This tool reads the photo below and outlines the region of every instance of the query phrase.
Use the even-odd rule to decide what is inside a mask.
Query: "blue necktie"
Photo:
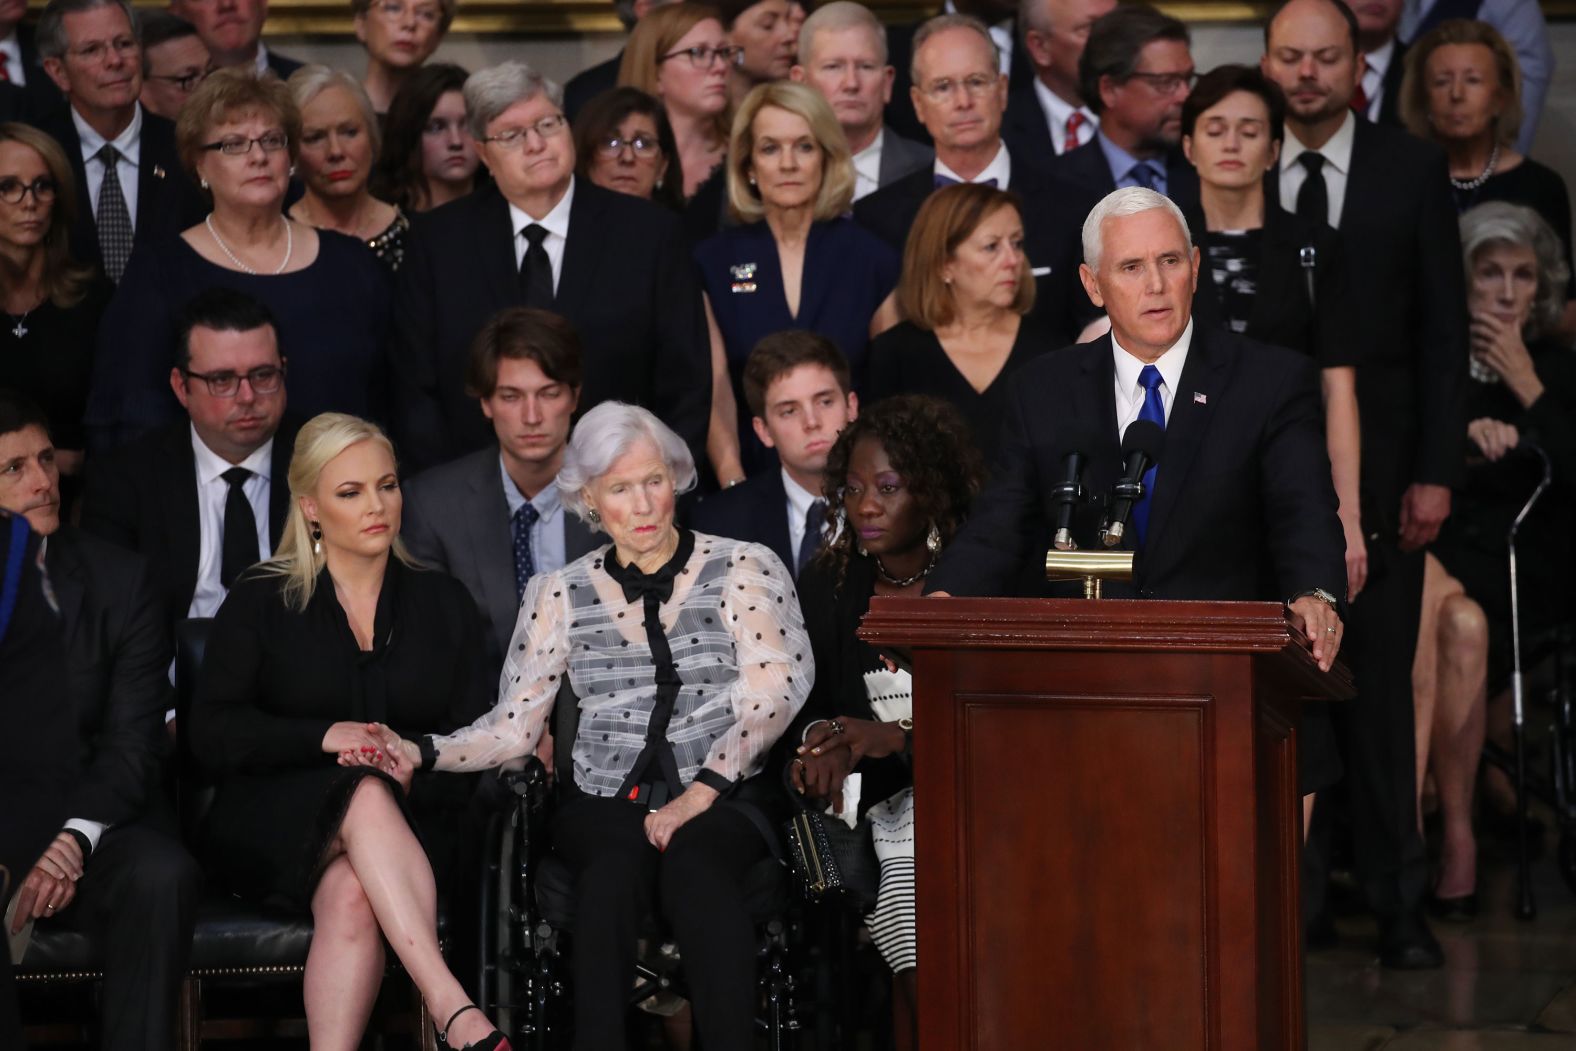
[[[526,584],[535,571],[531,535],[531,529],[539,517],[539,513],[528,500],[512,515],[512,530],[517,601],[522,600]]]
[[[953,178],[936,172],[934,176],[933,185],[933,189],[940,189],[947,186],[959,184],[959,180]],[[980,180],[977,184],[993,188],[997,188],[998,182],[994,177],[990,179]]]
[[[1154,422],[1164,430],[1165,424],[1165,411],[1159,388],[1163,380],[1159,370],[1153,365],[1145,365],[1140,374],[1139,383],[1145,390],[1144,402],[1137,418]],[[1143,475],[1144,495],[1132,508],[1132,520],[1135,528],[1139,546],[1142,547],[1145,541],[1157,469],[1152,465]]]
[[[796,555],[795,578],[799,577],[822,545],[822,531],[825,520],[826,502],[821,499],[815,499],[807,510],[805,529]]]
[[[1151,190],[1157,190],[1158,186],[1157,172],[1146,162],[1140,162],[1128,171],[1128,176],[1140,187]]]

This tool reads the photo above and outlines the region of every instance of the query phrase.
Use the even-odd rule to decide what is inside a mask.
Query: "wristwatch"
[[[1326,604],[1332,611],[1338,609],[1338,601],[1334,595],[1321,588],[1314,588],[1295,594],[1287,603],[1288,607],[1303,597],[1312,597]]]
[[[911,718],[901,718],[897,720],[897,724],[904,734],[904,753],[912,756],[912,744],[913,722]]]

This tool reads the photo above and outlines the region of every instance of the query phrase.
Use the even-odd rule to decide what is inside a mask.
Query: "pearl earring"
[[[313,543],[313,553],[314,557],[321,557],[322,551],[322,531],[318,523],[312,523],[311,528],[311,536]]]
[[[205,191],[209,189],[209,184],[206,178],[200,178],[200,187]]]

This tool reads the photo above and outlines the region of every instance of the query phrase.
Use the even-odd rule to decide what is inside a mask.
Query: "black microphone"
[[[1084,491],[1080,481],[1086,458],[1083,453],[1073,452],[1067,455],[1064,461],[1064,480],[1051,491],[1051,502],[1056,508],[1056,527],[1052,544],[1056,550],[1068,551],[1077,550],[1077,544],[1072,538],[1070,530],[1072,516],[1075,504],[1083,498]]]
[[[1124,475],[1112,488],[1111,510],[1101,538],[1105,547],[1114,548],[1121,544],[1133,505],[1144,495],[1143,477],[1150,468],[1158,463],[1164,444],[1164,429],[1152,420],[1138,419],[1131,424],[1124,435],[1121,453],[1124,465]]]

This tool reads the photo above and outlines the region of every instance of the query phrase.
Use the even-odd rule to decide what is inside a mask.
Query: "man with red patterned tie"
[[[1082,98],[1078,66],[1093,23],[1116,6],[1116,0],[1024,0],[1019,11],[1019,24],[1026,53],[1035,70],[1034,79],[1014,88],[1009,97],[1003,137],[1017,155],[1041,166],[1094,138],[1100,120]]]
[[[1405,0],[1344,0],[1356,18],[1359,29],[1359,47],[1364,55],[1364,69],[1352,98],[1351,107],[1361,118],[1395,127],[1403,127],[1399,114],[1399,95],[1404,72],[1406,46],[1397,36]]]

